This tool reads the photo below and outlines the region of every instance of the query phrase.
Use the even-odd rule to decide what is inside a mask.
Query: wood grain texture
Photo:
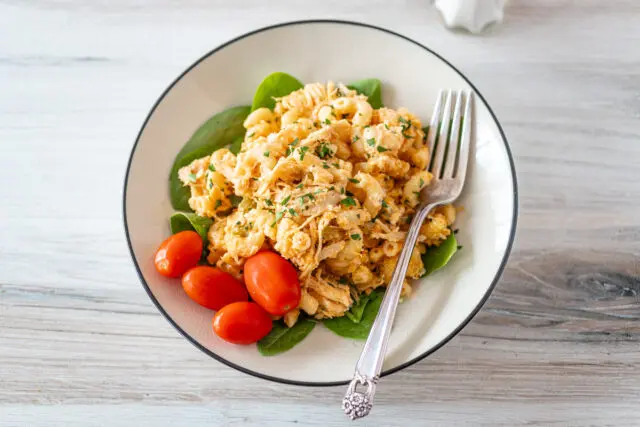
[[[309,389],[276,384],[246,376],[216,362],[194,349],[158,314],[140,286],[128,254],[121,219],[122,185],[127,158],[139,126],[160,92],[189,64],[217,44],[260,26],[309,17],[351,19],[388,27],[426,44],[450,59],[475,83],[499,116],[514,153],[520,186],[520,217],[516,245],[505,274],[485,308],[461,334],[429,359],[384,380],[373,415],[362,425],[601,426],[640,426],[640,129],[640,3],[636,0],[570,0],[510,1],[505,23],[480,37],[445,31],[427,0],[384,1],[374,0],[305,2],[242,0],[186,0],[0,1],[0,286],[0,426],[318,425],[335,426],[347,424],[337,405],[344,391],[342,387]]]

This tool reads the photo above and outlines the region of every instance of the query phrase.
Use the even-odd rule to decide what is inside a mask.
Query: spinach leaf
[[[240,152],[242,144],[244,140],[244,135],[242,135],[233,140],[234,141],[230,144],[229,149],[232,153],[236,155]]]
[[[303,84],[291,75],[281,72],[275,72],[265,78],[258,87],[253,98],[252,111],[264,107],[268,108],[272,110],[275,106],[275,102],[274,97],[280,97],[285,96],[296,90],[303,88]]]
[[[355,323],[359,323],[362,319],[363,314],[365,309],[367,305],[371,299],[372,294],[368,295],[364,294],[359,297],[358,302],[354,303],[351,307],[345,314],[351,321]]]
[[[189,188],[184,186],[178,177],[178,170],[195,159],[209,155],[214,151],[227,145],[235,139],[243,136],[245,132],[243,123],[250,111],[250,107],[246,106],[233,107],[215,115],[205,122],[191,137],[177,155],[171,170],[169,178],[170,184],[170,199],[174,210],[191,211],[188,202],[190,194]]]
[[[346,316],[330,319],[324,319],[323,324],[330,330],[340,336],[360,340],[366,340],[379,310],[384,294],[384,290],[376,290],[371,293],[369,301],[364,308],[360,323],[355,323]]]
[[[375,109],[379,109],[383,106],[382,102],[381,93],[381,80],[373,78],[371,79],[366,79],[357,81],[347,86],[349,88],[356,91],[360,94],[367,96],[369,104]]]
[[[422,260],[425,268],[425,272],[422,277],[424,277],[445,266],[456,252],[458,249],[458,245],[454,233],[451,233],[446,240],[441,243],[440,246],[434,247],[429,247],[426,252],[422,256]]]
[[[426,143],[427,143],[428,134],[430,126],[431,125],[427,125],[423,127],[422,130],[424,133],[423,142]],[[431,156],[432,152],[431,154],[430,152],[430,158]],[[429,164],[426,166],[430,166]]]
[[[302,341],[313,329],[317,323],[309,319],[300,318],[296,324],[290,328],[280,321],[274,321],[272,329],[268,335],[263,338],[257,343],[257,347],[260,353],[264,356],[272,356],[289,350]]]
[[[170,218],[170,226],[172,234],[175,234],[182,231],[192,230],[197,232],[206,243],[208,231],[213,222],[213,220],[209,218],[199,216],[194,213],[182,212],[175,212]]]

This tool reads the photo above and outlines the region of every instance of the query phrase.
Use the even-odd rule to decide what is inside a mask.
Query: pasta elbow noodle
[[[373,110],[370,104],[365,101],[361,100],[356,102],[356,112],[353,118],[354,125],[361,126],[366,126],[370,124],[372,118]]]
[[[274,120],[274,115],[272,111],[267,108],[259,108],[249,114],[245,120],[243,124],[246,129],[251,128],[263,122],[270,123]]]
[[[393,257],[399,254],[400,251],[402,247],[400,243],[400,242],[387,241],[385,242],[384,242],[382,247],[384,255],[388,257]]]

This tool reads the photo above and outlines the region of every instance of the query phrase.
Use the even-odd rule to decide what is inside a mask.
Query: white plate
[[[515,174],[506,139],[494,115],[480,94],[460,72],[432,51],[409,39],[386,30],[356,23],[331,21],[306,21],[278,25],[256,31],[233,40],[213,50],[187,69],[161,96],[147,118],[133,148],[125,180],[124,199],[125,230],[133,259],[144,287],[160,311],[189,341],[214,358],[244,372],[276,381],[306,385],[329,385],[345,383],[350,379],[363,343],[338,337],[320,325],[300,344],[288,352],[272,357],[262,357],[254,346],[238,346],[226,343],[213,334],[211,328],[212,312],[191,301],[184,293],[178,281],[162,278],[154,269],[153,254],[159,244],[169,235],[168,220],[173,211],[168,196],[168,172],[177,153],[198,126],[212,115],[234,105],[250,105],[254,91],[265,76],[276,71],[288,72],[303,82],[341,81],[346,83],[367,77],[377,77],[383,81],[383,103],[393,108],[404,106],[428,123],[436,96],[440,88],[475,89],[476,95],[475,146],[465,193],[459,203],[465,207],[457,223],[459,241],[464,247],[446,268],[417,283],[414,295],[399,307],[383,374],[394,372],[427,356],[453,337],[478,311],[497,282],[508,256],[515,232],[517,205]]]

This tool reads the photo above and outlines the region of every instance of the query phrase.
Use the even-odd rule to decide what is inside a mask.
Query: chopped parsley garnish
[[[406,134],[406,130],[412,127],[410,119],[409,121],[408,121],[402,117],[399,118],[400,123],[402,123],[402,136],[408,139],[414,138],[410,135]]]
[[[341,204],[348,207],[349,206],[356,206],[356,204],[355,200],[351,197],[346,197],[345,199],[341,200]]]
[[[332,185],[329,189],[329,191],[334,191],[335,189],[334,185],[333,187]]]
[[[381,153],[384,152],[388,151],[390,150],[382,146],[378,146],[377,149],[377,151]]]
[[[325,161],[322,166],[323,166],[324,169],[329,169],[330,167]]]
[[[291,195],[286,196],[281,202],[281,205],[284,206],[288,203],[291,197]]]
[[[214,165],[210,163],[208,167],[209,170],[213,172],[217,171],[216,170],[215,166]]]
[[[219,200],[216,200],[215,204],[214,209],[218,209],[222,204],[222,200],[218,199]]]
[[[309,148],[308,146],[304,146],[299,148],[300,160],[300,161],[304,160],[305,155]]]
[[[359,140],[360,139],[358,135],[355,135],[353,139],[353,142],[355,142]]]
[[[324,124],[328,124],[327,125],[331,124],[331,122],[327,117],[324,121]]]
[[[273,206],[273,203],[271,199],[265,199],[265,205],[268,206]]]
[[[266,151],[262,154],[266,157],[269,157],[270,153],[269,151]]]
[[[381,204],[383,208],[388,208],[388,205],[386,201],[384,200],[382,200]]]
[[[345,193],[345,190],[343,186],[340,190],[340,193],[343,194]]]
[[[354,178],[349,178],[349,181],[353,183],[358,184],[360,183],[360,181]]]
[[[356,233],[357,234],[351,234],[350,236],[352,240],[361,240],[361,235]]]
[[[369,138],[371,139],[367,139],[366,141],[369,146],[375,146],[375,142],[376,144],[375,138]]]
[[[273,223],[272,222],[271,227],[274,227],[279,220],[283,217],[284,213],[284,212],[280,211],[282,212],[277,212],[275,215],[275,219]]]
[[[328,157],[333,156],[334,153],[331,149],[330,145],[324,142],[323,142],[315,149],[316,153],[320,158],[324,159]]]
[[[289,207],[288,211],[291,215],[292,216],[296,216],[297,214],[298,213],[294,210],[296,209],[290,208]]]
[[[299,143],[299,138],[295,138],[289,145],[289,147],[287,147],[286,154],[286,156],[288,156],[292,154],[294,152],[295,148]],[[303,155],[302,157],[304,157]]]
[[[214,184],[213,183],[213,182],[209,180],[207,184],[208,189],[212,189]]]
[[[299,183],[296,187],[297,189],[301,189],[303,187],[303,183]]]
[[[315,200],[315,198],[313,194],[311,193],[307,193],[298,198],[302,206],[307,198],[311,201]]]
[[[389,130],[389,126],[385,123],[384,122],[384,127],[388,130]]]
[[[251,137],[254,136],[255,132],[250,132],[252,133],[247,134],[247,137]]]
[[[188,177],[191,182],[195,182],[197,181],[197,177],[196,174],[192,173],[191,172],[188,176]]]
[[[421,177],[419,183],[420,188],[421,187],[425,186],[424,185],[424,181]]]

